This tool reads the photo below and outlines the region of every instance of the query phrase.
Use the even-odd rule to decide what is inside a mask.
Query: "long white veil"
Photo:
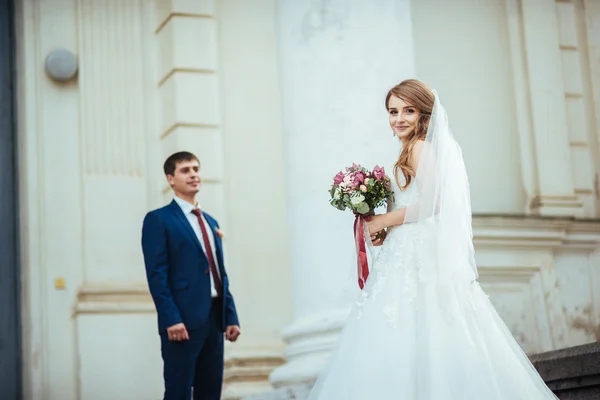
[[[434,89],[435,100],[425,141],[418,165],[414,182],[418,187],[416,201],[407,207],[404,224],[419,223],[427,226],[427,237],[431,244],[433,262],[438,268],[438,277],[441,281],[452,280],[472,281],[478,278],[472,239],[470,192],[468,179],[460,147],[454,138],[449,127],[448,117],[436,91]]]

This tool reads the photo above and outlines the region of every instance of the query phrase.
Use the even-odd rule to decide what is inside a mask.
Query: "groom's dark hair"
[[[198,158],[192,153],[184,151],[178,152],[173,154],[167,158],[163,166],[163,168],[165,175],[174,175],[176,168],[177,164],[181,162],[188,161],[192,161],[194,160],[200,162]]]

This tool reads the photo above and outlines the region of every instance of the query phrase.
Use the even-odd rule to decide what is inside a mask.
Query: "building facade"
[[[520,344],[530,354],[597,341],[600,337],[600,6],[599,0],[454,0],[381,0],[361,1],[279,0],[13,0],[15,7],[0,10],[1,56],[0,74],[12,89],[2,93],[2,148],[3,206],[2,283],[7,325],[0,328],[21,373],[5,374],[6,385],[22,389],[24,399],[159,399],[162,392],[162,368],[154,308],[147,289],[140,245],[141,222],[146,212],[170,201],[171,195],[161,170],[166,155],[189,149],[201,158],[203,183],[199,201],[223,226],[227,267],[243,327],[238,343],[226,345],[225,399],[233,399],[315,379],[359,290],[355,284],[351,217],[328,206],[328,188],[333,174],[351,162],[392,166],[400,148],[389,129],[383,100],[389,88],[403,79],[416,77],[438,90],[463,151],[471,182],[475,241],[481,283]]]

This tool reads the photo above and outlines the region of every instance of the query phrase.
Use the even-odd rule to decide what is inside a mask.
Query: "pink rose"
[[[345,176],[343,183],[345,183],[348,187],[353,188],[355,188],[360,184],[355,177],[354,174],[349,174]]]
[[[334,185],[338,185],[344,181],[344,177],[345,177],[344,173],[340,171],[335,175],[333,179],[334,183]]]
[[[366,193],[367,191],[367,187],[364,185],[360,185],[360,188],[361,192]]]
[[[363,183],[366,177],[366,176],[363,172],[359,171],[358,171],[354,173],[354,177],[359,183]]]
[[[353,163],[351,167],[347,167],[346,170],[347,171],[357,171],[361,169],[361,168],[360,164]]]
[[[375,166],[373,170],[373,176],[374,176],[376,180],[380,181],[385,175],[385,171],[383,167]]]

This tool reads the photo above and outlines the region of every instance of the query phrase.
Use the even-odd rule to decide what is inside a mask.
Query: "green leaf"
[[[356,206],[356,211],[361,214],[365,214],[369,212],[370,209],[368,204],[366,202],[362,202],[357,205]]]

